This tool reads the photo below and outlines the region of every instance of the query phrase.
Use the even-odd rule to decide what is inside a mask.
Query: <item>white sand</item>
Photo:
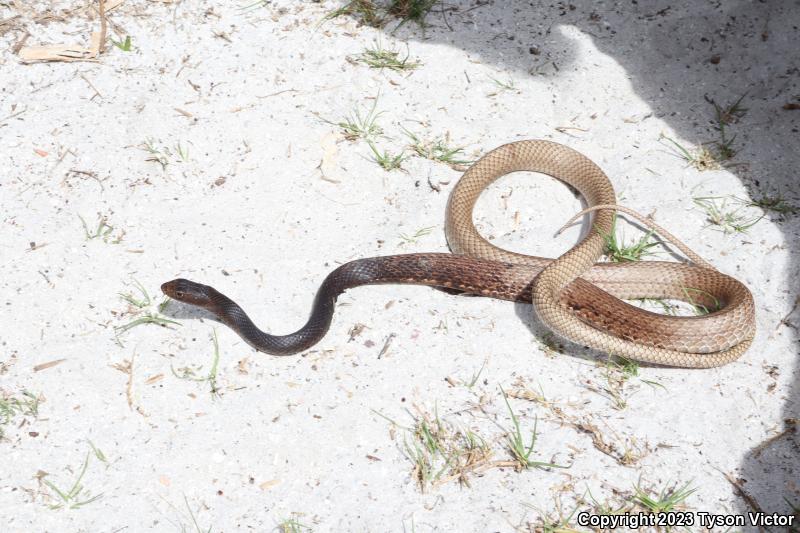
[[[0,28],[0,391],[6,396],[41,395],[38,416],[13,416],[0,443],[0,520],[3,532],[196,531],[186,503],[203,531],[270,531],[289,517],[317,531],[527,531],[558,511],[591,510],[579,497],[621,506],[637,482],[653,491],[686,483],[697,489],[684,503],[692,511],[740,514],[752,509],[722,474],[730,473],[763,510],[787,513],[800,500],[798,435],[778,437],[800,404],[794,337],[800,314],[788,315],[798,292],[797,217],[769,214],[743,234],[716,231],[692,201],[692,196],[782,197],[798,206],[798,111],[781,109],[800,95],[796,48],[800,18],[795,2],[727,2],[719,9],[706,2],[573,2],[575,6],[525,1],[453,2],[444,19],[437,6],[424,33],[411,22],[393,34],[341,17],[314,30],[322,15],[341,4],[281,0],[247,13],[224,3],[186,0],[172,4],[127,0],[111,14],[111,38],[131,36],[134,49],[126,54],[113,46],[95,63],[21,64],[11,49],[28,30],[27,45],[82,41],[99,26],[83,10],[37,25],[34,17],[76,6],[0,4],[0,20],[19,14],[23,17]],[[117,293],[134,291],[135,279],[160,303],[159,284],[179,275],[215,286],[240,302],[263,328],[282,334],[302,325],[320,280],[338,264],[364,256],[447,250],[442,228],[446,199],[460,172],[440,163],[412,156],[401,171],[385,172],[373,163],[367,143],[345,141],[334,124],[358,107],[366,111],[378,94],[379,147],[395,153],[408,143],[403,127],[426,139],[446,135],[471,158],[508,141],[538,137],[564,143],[588,155],[609,174],[624,204],[654,217],[721,270],[747,283],[757,299],[759,335],[741,361],[713,370],[643,368],[621,390],[627,407],[615,410],[597,354],[566,342],[563,354],[549,353],[528,305],[448,295],[425,287],[380,286],[356,289],[340,298],[332,329],[320,344],[302,356],[279,358],[257,353],[226,327],[174,304],[165,310],[181,327],[136,326],[115,341],[114,329],[135,319]],[[516,391],[520,383],[543,394],[571,419],[594,424],[609,444],[648,452],[629,467],[598,450],[589,435],[563,423],[543,405],[512,398],[526,437],[538,416],[537,460],[573,465],[564,471],[491,469],[462,486],[456,481],[419,491],[403,445],[414,438],[378,414],[410,427],[417,408],[485,437],[499,460],[509,460],[502,433],[513,425],[498,387]],[[501,180],[479,200],[478,227],[501,246],[551,257],[575,243],[578,226],[553,241],[552,234],[581,204],[564,186],[544,176],[518,175]],[[738,153],[726,170],[698,171],[674,155],[662,133],[690,148],[719,138],[705,94],[726,105],[745,93],[746,115],[728,129]],[[375,70],[346,61],[378,39],[424,63],[411,74]],[[91,456],[76,503],[102,492],[102,497],[77,509],[48,509],[60,499],[44,480],[68,491],[89,452]],[[211,397],[209,383],[176,378],[188,366],[204,377],[211,368],[214,330],[219,338],[218,397]],[[94,230],[101,216],[114,228],[106,238],[86,239],[79,216]],[[141,147],[147,140],[172,152],[164,169]],[[367,327],[350,343],[348,333],[357,323]],[[760,208],[742,208],[746,217],[759,217]],[[485,365],[473,388],[462,386]],[[58,365],[36,371],[36,365],[63,359]],[[491,78],[514,85],[503,90]]]

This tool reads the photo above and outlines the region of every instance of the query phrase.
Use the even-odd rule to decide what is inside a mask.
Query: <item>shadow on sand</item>
[[[800,164],[800,111],[787,104],[800,104],[800,2],[792,0],[758,1],[679,1],[634,0],[605,3],[582,0],[563,2],[541,2],[533,0],[453,0],[436,6],[428,16],[429,26],[422,32],[409,23],[397,30],[394,37],[440,43],[461,48],[485,63],[522,73],[557,77],[576,61],[576,46],[559,28],[570,25],[591,36],[595,47],[626,69],[634,92],[649,105],[655,116],[669,124],[681,137],[697,145],[719,138],[713,122],[715,112],[704,97],[713,96],[721,104],[730,104],[746,93],[747,114],[737,128],[746,130],[736,141],[742,152],[738,158],[747,163],[730,167],[754,199],[778,193],[796,204],[800,185],[796,174]],[[747,494],[738,501],[742,514],[757,505],[765,511],[791,513],[789,498],[795,506],[800,500],[800,436],[790,430],[782,439],[766,439],[743,457],[737,481]],[[776,218],[772,219],[784,233],[791,263],[786,267],[786,289],[793,299],[798,293],[798,217]],[[784,400],[783,419],[800,419],[800,380],[794,378],[793,387]],[[799,312],[789,316],[785,324],[769,324],[791,337],[796,347]],[[781,374],[797,376],[798,368],[778,368]]]

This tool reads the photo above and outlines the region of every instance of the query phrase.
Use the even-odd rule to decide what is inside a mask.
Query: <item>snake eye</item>
[[[177,299],[183,298],[185,294],[183,291],[177,290],[176,292],[175,290],[175,295]]]

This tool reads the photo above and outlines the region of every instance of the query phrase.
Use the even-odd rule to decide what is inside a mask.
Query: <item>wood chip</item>
[[[26,62],[41,61],[70,61],[86,59],[88,56],[89,50],[78,45],[72,45],[59,44],[55,45],[48,45],[24,47],[20,50],[19,55],[22,60]]]
[[[45,363],[39,364],[33,367],[33,372],[37,372],[51,368],[60,364],[67,359],[59,359],[55,360]]]
[[[273,479],[259,484],[259,488],[262,490],[267,490],[279,484],[281,480],[275,479]]]
[[[77,44],[63,44],[32,46],[21,47],[18,55],[23,62],[32,62],[61,61],[66,62],[92,60],[99,55],[101,36],[99,32],[94,32],[91,36],[89,49]]]

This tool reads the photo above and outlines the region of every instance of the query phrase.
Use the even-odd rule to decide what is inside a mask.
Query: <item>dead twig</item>
[[[85,75],[81,74],[80,76],[90,87],[95,93],[90,100],[90,101],[97,97],[103,98],[102,94],[100,92]]]
[[[101,28],[100,29],[100,35],[98,53],[101,54],[105,51],[105,43],[107,35],[107,30],[106,9],[105,0],[99,0],[99,12]]]
[[[386,339],[386,340],[383,347],[380,352],[377,358],[380,359],[387,353],[392,342],[396,336],[396,333],[391,333]]]
[[[2,28],[7,25],[19,18],[20,18],[21,15],[15,15],[8,18],[1,20],[0,21],[0,28]]]
[[[30,36],[30,33],[26,31],[20,39],[12,46],[11,50],[14,55],[18,55],[21,49],[24,47],[27,40]]]
[[[781,324],[794,329],[797,329],[797,327],[789,321],[789,317],[795,312],[800,304],[800,295],[795,300],[794,304],[790,311],[779,321],[776,327],[775,332],[780,328]]]
[[[26,111],[26,109],[22,109],[12,114],[0,119],[0,124],[4,123],[4,122],[13,118],[20,115]]]
[[[741,482],[729,474],[718,469],[735,489],[738,495],[743,498],[750,507],[755,511],[762,514],[766,514],[758,503],[744,488]]]
[[[788,418],[784,420],[784,430],[768,439],[755,448],[752,452],[753,457],[759,457],[764,450],[769,447],[782,438],[786,436],[797,432],[798,419],[794,418]]]
[[[133,369],[134,371],[135,352],[128,361],[126,358],[122,363],[117,363],[108,365],[127,375],[128,377],[126,387],[126,399],[130,410],[134,410],[144,417],[148,416],[140,406],[134,406],[133,395],[134,374]]]

